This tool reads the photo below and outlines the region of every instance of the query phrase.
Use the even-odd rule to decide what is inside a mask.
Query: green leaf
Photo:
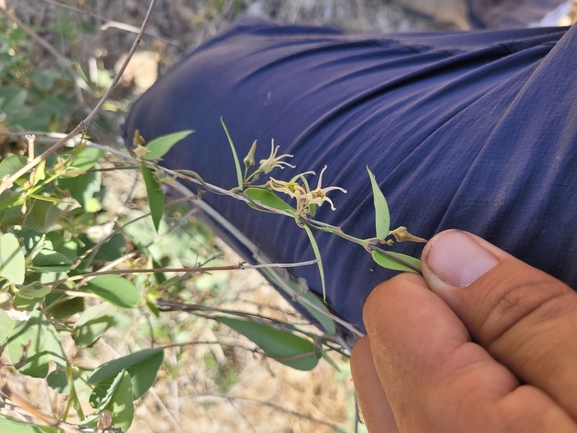
[[[156,231],[158,232],[164,211],[165,199],[160,182],[155,178],[151,170],[144,165],[141,165],[141,170],[145,184],[152,218]]]
[[[125,369],[130,375],[132,386],[132,391],[135,400],[139,398],[151,387],[155,380],[158,371],[163,361],[163,349],[161,348],[143,350],[105,363],[98,367],[88,381],[88,384],[95,384],[103,382],[115,376]]]
[[[278,196],[272,192],[268,190],[257,188],[247,188],[244,192],[245,195],[250,198],[272,208],[284,211],[295,212],[294,208],[288,204]]]
[[[390,221],[390,215],[387,202],[373,174],[367,166],[367,170],[370,178],[373,195],[376,218],[375,223],[377,240],[383,240],[389,235]]]
[[[89,35],[93,36],[97,34],[98,32],[97,27],[89,21],[84,20],[80,20],[80,23],[84,32]]]
[[[321,354],[324,359],[333,367],[339,372],[341,371],[337,364],[334,361],[328,354],[324,348],[322,346],[321,349]]]
[[[32,71],[29,76],[36,87],[40,90],[45,92],[51,90],[54,86],[55,79],[54,75],[49,72],[51,71],[46,71],[41,69],[37,69],[39,70]]]
[[[25,260],[25,266],[28,267],[30,266],[33,260],[44,248],[44,246],[46,242],[46,236],[43,234],[38,241],[30,251]],[[22,239],[19,241],[24,243],[25,239]],[[28,250],[26,247],[25,248]]]
[[[52,197],[44,196],[39,199],[31,200],[31,204],[29,212],[26,215],[23,225],[24,227],[42,232],[46,231],[61,216],[69,211],[69,206],[61,205],[57,205],[52,201]],[[74,203],[69,203],[70,207]]]
[[[220,120],[226,134],[233,155],[237,176],[238,186],[241,192],[243,189],[243,175],[237,153],[234,144],[227,128],[222,117],[221,116]]]
[[[77,346],[84,347],[91,345],[107,331],[113,324],[115,315],[117,314],[117,309],[108,303],[106,302],[86,309],[78,319],[72,334],[72,336]]]
[[[26,32],[19,27],[12,29],[8,34],[9,40],[12,42],[20,42],[26,40],[28,36]]]
[[[301,300],[297,298],[297,302],[305,308],[316,318],[326,331],[327,333],[332,335],[336,334],[336,327],[335,323],[332,318],[331,318],[314,308],[305,303]],[[329,313],[328,309],[322,300],[313,293],[311,291],[304,293],[304,297],[320,308],[323,312]]]
[[[7,115],[9,119],[16,119],[17,122],[20,119],[17,119],[22,113],[25,107],[25,102],[28,95],[28,92],[24,89],[17,86],[8,86],[3,89],[0,89],[0,97],[6,97],[6,101],[1,107],[2,111]]]
[[[103,299],[120,308],[131,309],[139,305],[140,299],[140,291],[129,281],[121,277],[114,275],[102,275],[94,278],[89,281],[86,286],[85,289],[97,295]]]
[[[21,212],[21,207],[15,208],[23,202],[21,194],[11,190],[7,190],[2,194],[3,198],[0,201],[0,210],[3,210],[1,217],[4,223],[11,224],[16,224],[15,220],[16,221],[20,218]]]
[[[65,370],[58,368],[50,373],[47,377],[47,383],[52,389],[61,394],[69,394],[70,390]]]
[[[113,261],[123,256],[126,252],[127,247],[125,239],[123,235],[118,233],[105,242],[100,248],[95,256],[95,260],[109,261]],[[80,234],[77,239],[79,244],[78,255],[82,254],[95,245],[95,244],[86,234]]]
[[[299,283],[289,280],[288,283],[291,288],[305,298],[319,307],[322,311],[317,310],[304,301],[299,297],[296,298],[297,302],[310,312],[309,313],[315,317],[324,328],[328,334],[336,334],[336,326],[333,320],[322,312],[330,313],[323,301],[312,292],[308,290],[303,290]],[[275,284],[279,286],[279,288],[283,288],[276,275],[266,268],[261,268],[260,271]]]
[[[19,239],[26,251],[26,255],[30,254],[34,251],[40,246],[43,248],[45,245],[47,249],[52,249],[51,246],[47,245],[47,241],[44,240],[46,236],[39,232],[26,228],[19,226],[14,226],[9,229],[10,233],[11,231]]]
[[[193,130],[186,130],[158,137],[148,143],[147,143],[146,147],[148,151],[144,156],[145,160],[153,161],[162,157],[176,144],[180,141],[194,132]]]
[[[98,193],[101,189],[101,172],[91,172],[74,177],[66,178],[66,177],[59,179],[59,186],[63,189],[69,191],[71,196],[78,201],[79,204],[83,207],[85,211],[90,212],[89,205],[91,200],[97,192]],[[99,210],[98,208],[95,212]]]
[[[318,245],[314,236],[310,228],[304,225],[304,229],[308,236],[316,258],[318,262],[317,263],[319,270],[321,281],[322,291],[323,295],[323,299],[326,303],[326,288],[324,270],[322,259]]]
[[[37,185],[42,181],[46,179],[46,160],[42,160],[36,167],[36,169],[34,179],[34,185]]]
[[[0,345],[3,344],[10,334],[13,328],[15,327],[16,323],[4,310],[0,309]]]
[[[258,323],[222,316],[217,316],[217,320],[233,329],[243,335],[256,344],[269,356],[282,363],[298,370],[307,371],[313,369],[317,364],[320,355],[312,342],[287,331],[278,330],[269,325]]]
[[[81,312],[84,310],[84,299],[80,297],[74,297],[61,302],[62,295],[58,293],[52,293],[47,295],[44,301],[46,308],[45,313],[55,319],[64,319]]]
[[[92,407],[96,409],[103,410],[109,402],[121,378],[122,372],[121,372],[102,381],[95,385],[91,394],[89,398],[89,403]]]
[[[43,298],[51,292],[52,288],[49,286],[44,286],[40,281],[36,281],[32,283],[22,287],[17,290],[17,296],[27,299],[36,299]]]
[[[420,272],[421,266],[420,260],[410,256],[404,254],[392,252],[387,252],[387,255],[384,254],[378,251],[373,251],[372,256],[373,260],[379,265],[385,268],[393,270],[416,273],[421,273],[404,263],[410,264],[416,267]]]
[[[78,255],[78,244],[76,240],[72,239],[66,240],[62,234],[54,231],[46,233],[46,238],[52,242],[52,249],[68,258],[70,261],[74,261]]]
[[[45,249],[39,252],[32,261],[31,270],[42,272],[66,272],[70,270],[72,266],[72,262],[65,256],[57,252]]]
[[[94,167],[95,164],[103,157],[105,153],[103,150],[95,148],[89,148],[87,147],[80,151],[76,157],[72,160],[71,165],[76,170],[88,170]]]
[[[134,412],[133,395],[135,391],[133,388],[134,384],[134,378],[131,379],[131,375],[126,371],[121,374],[121,378],[107,406],[103,409],[109,410],[112,414],[112,427],[120,428],[123,432],[127,432],[132,423],[134,416]]]
[[[0,418],[0,431],[8,433],[64,433],[61,429],[35,425],[19,421],[6,417],[2,415]]]
[[[27,164],[27,157],[14,154],[12,154],[0,162],[0,180],[6,176],[11,176]]]
[[[18,240],[14,234],[10,233],[6,233],[0,237],[0,277],[4,277],[14,284],[21,284],[24,282],[25,272],[25,258]]]
[[[44,378],[48,375],[49,367],[49,362],[52,361],[61,368],[65,368],[66,364],[66,358],[62,344],[59,335],[54,327],[40,311],[34,311],[27,321],[17,323],[16,327],[12,331],[8,340],[6,349],[12,363],[20,373],[34,377],[40,378]]]

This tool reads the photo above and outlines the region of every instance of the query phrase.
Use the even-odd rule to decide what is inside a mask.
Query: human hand
[[[351,361],[354,383],[365,422],[371,433],[468,432],[577,432],[577,294],[569,287],[550,276],[524,263],[474,235],[453,230],[437,234],[423,250],[423,276],[402,274],[378,286],[369,297],[364,308],[364,320],[368,335],[354,345]]]

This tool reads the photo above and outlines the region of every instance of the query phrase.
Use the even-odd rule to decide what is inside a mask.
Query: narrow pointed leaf
[[[387,252],[388,256],[378,251],[373,251],[372,256],[373,260],[379,265],[385,268],[399,271],[417,273],[421,273],[404,263],[408,263],[412,265],[420,271],[421,267],[421,263],[420,260],[410,256],[404,254],[392,252]]]
[[[134,399],[140,398],[153,384],[159,369],[163,361],[163,348],[148,349],[133,353],[106,363],[97,368],[93,374],[88,380],[88,384],[96,384],[116,376],[120,372],[125,370],[130,374]]]
[[[287,331],[278,330],[269,325],[222,316],[217,316],[217,320],[233,329],[258,345],[267,355],[280,362],[286,365],[299,370],[306,371],[310,370],[317,365],[320,354],[315,349],[314,344],[310,341]]]
[[[316,296],[313,292],[309,291],[304,292],[297,282],[288,280],[287,283],[293,290],[320,308],[322,311],[317,310],[304,301],[300,296],[296,298],[297,302],[307,310],[323,327],[328,334],[334,335],[336,332],[336,325],[332,318],[328,317],[329,310],[320,298]],[[283,287],[276,275],[266,268],[261,268],[260,271],[273,283],[282,289]]]
[[[134,284],[127,280],[116,275],[102,275],[94,278],[87,283],[86,289],[114,305],[121,308],[130,309],[135,308],[140,303],[140,292]]]
[[[324,270],[322,259],[318,245],[314,236],[310,228],[306,226],[304,228],[308,236],[315,255],[315,257],[318,261],[317,263],[319,270],[321,281],[322,291],[323,295],[323,299],[326,303],[326,288]]]
[[[183,139],[194,132],[193,130],[185,130],[155,138],[155,139],[150,141],[146,146],[148,152],[144,155],[144,159],[150,161],[155,160],[162,157],[176,144]]]
[[[234,144],[227,128],[222,117],[221,116],[220,120],[226,134],[233,155],[237,176],[238,186],[241,191],[243,190],[243,175],[237,153]]]
[[[244,194],[254,200],[259,202],[264,205],[280,210],[285,211],[293,212],[296,210],[288,204],[278,196],[272,192],[264,189],[256,188],[247,188],[244,192]]]
[[[151,170],[144,165],[141,165],[141,170],[145,184],[152,218],[155,228],[158,234],[159,227],[164,211],[165,199],[160,182],[155,178]]]
[[[389,234],[390,222],[390,215],[387,202],[373,174],[367,166],[367,170],[370,178],[373,195],[376,218],[375,226],[376,228],[376,238],[383,241]]]
[[[324,328],[327,333],[332,335],[336,334],[336,326],[334,320],[327,315],[330,312],[323,301],[312,292],[308,292],[304,294],[305,298],[310,301],[321,309],[323,311],[318,311],[318,310],[310,306],[301,300],[297,299],[297,303],[298,302],[312,314],[319,322]],[[323,314],[325,311],[327,314]]]
[[[324,348],[321,348],[321,353],[323,358],[332,366],[339,372],[341,371],[338,366],[335,362],[328,354]]]

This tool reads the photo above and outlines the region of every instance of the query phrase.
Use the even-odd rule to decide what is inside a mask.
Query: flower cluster
[[[311,190],[308,185],[304,176],[311,174],[315,176],[315,172],[309,171],[299,174],[287,182],[278,180],[271,177],[266,184],[267,187],[275,191],[286,194],[297,200],[297,215],[314,214],[313,206],[320,206],[325,202],[329,203],[333,211],[336,210],[332,201],[327,195],[328,191],[338,190],[346,194],[347,191],[341,187],[333,186],[322,188],[322,178],[327,166],[325,165],[320,173],[317,185],[315,189]],[[297,182],[302,179],[302,183]]]

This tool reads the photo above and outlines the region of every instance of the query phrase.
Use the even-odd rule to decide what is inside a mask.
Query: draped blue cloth
[[[519,258],[577,288],[577,28],[539,28],[503,31],[374,35],[350,35],[326,28],[279,25],[247,18],[199,48],[161,77],[134,105],[124,125],[128,144],[137,127],[146,140],[187,128],[197,131],[167,153],[163,165],[194,170],[210,183],[229,188],[236,186],[234,163],[219,118],[223,115],[241,159],[258,138],[257,160],[268,157],[271,138],[281,147],[280,152],[294,154],[290,162],[298,168],[272,171],[273,177],[288,180],[299,172],[326,169],[322,186],[335,185],[348,189],[348,193],[329,192],[338,210],[333,213],[328,205],[320,207],[315,219],[341,227],[346,232],[361,238],[375,237],[373,200],[365,166],[369,165],[389,202],[393,228],[404,224],[413,234],[427,238],[444,229],[459,228],[481,236]],[[395,273],[378,267],[363,248],[326,233],[315,233],[325,264],[328,302],[338,315],[362,329],[362,307],[371,289]],[[245,204],[226,197],[206,193],[204,199],[277,262],[295,262],[315,258],[306,235],[290,218],[256,212]],[[292,268],[291,275],[305,278],[316,293],[322,292],[317,267]],[[396,244],[393,250],[419,257],[423,245],[406,243]],[[240,253],[251,257],[239,244],[232,242]]]

